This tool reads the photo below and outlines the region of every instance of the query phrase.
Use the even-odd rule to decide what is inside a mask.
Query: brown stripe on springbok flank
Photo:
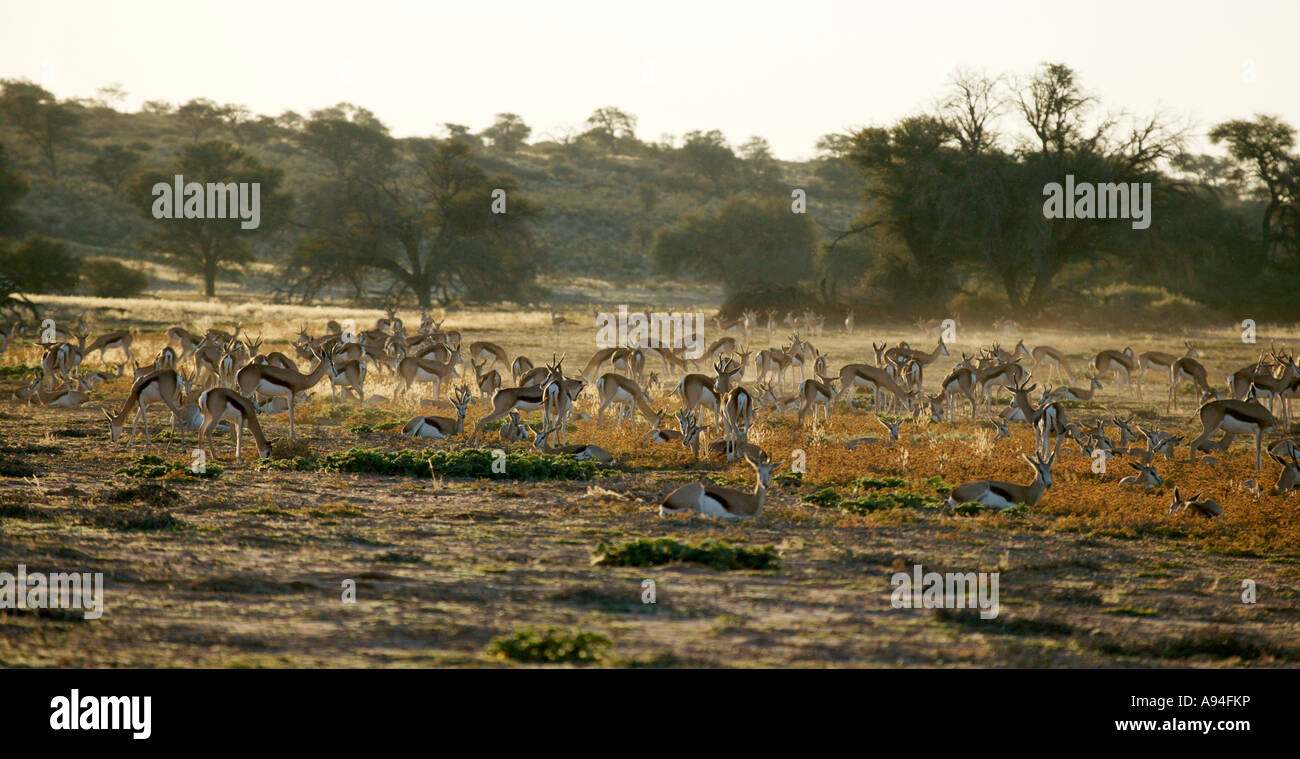
[[[988,487],[990,492],[995,494],[1002,498],[1009,503],[1015,503],[1017,499],[1009,492],[989,482]]]
[[[1239,421],[1250,424],[1256,424],[1256,425],[1269,422],[1269,419],[1263,419],[1247,415],[1243,415],[1230,408],[1225,408],[1224,411],[1225,416],[1229,416]]]

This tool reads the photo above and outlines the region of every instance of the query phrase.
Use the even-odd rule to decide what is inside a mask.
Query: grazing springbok
[[[686,512],[692,512],[705,516],[713,516],[725,519],[751,518],[759,514],[764,504],[773,473],[780,468],[781,464],[775,464],[765,455],[756,459],[747,451],[744,456],[745,461],[755,470],[757,482],[753,492],[747,492],[719,486],[711,482],[700,481],[679,487],[663,498],[659,511],[661,516]]]
[[[131,347],[134,339],[130,332],[118,331],[105,334],[98,337],[88,346],[84,347],[84,353],[88,354],[96,351],[100,353],[99,359],[101,364],[104,363],[104,353],[110,349],[119,349],[124,353],[126,361],[133,363],[136,359]]]
[[[1262,469],[1262,441],[1264,433],[1276,427],[1278,422],[1269,411],[1256,401],[1244,401],[1232,399],[1212,401],[1201,406],[1198,412],[1204,431],[1190,444],[1190,456],[1192,465],[1196,463],[1196,453],[1201,444],[1207,441],[1215,432],[1222,430],[1230,435],[1249,434],[1254,435],[1256,450],[1256,469]]]
[[[603,414],[609,405],[619,406],[618,423],[621,428],[624,418],[632,421],[636,409],[640,410],[654,427],[661,423],[662,412],[656,412],[651,405],[652,400],[650,394],[638,385],[635,380],[614,372],[606,372],[596,382],[596,390],[600,403],[597,415],[597,427],[603,425]]]
[[[911,397],[908,391],[898,384],[885,369],[864,364],[849,364],[841,368],[838,380],[840,387],[833,400],[838,401],[842,400],[848,401],[858,388],[872,389],[875,409],[878,413],[885,404],[884,391],[889,393],[910,411],[911,407]]]
[[[106,410],[102,410],[110,424],[110,438],[115,444],[119,441],[122,430],[128,417],[134,417],[128,444],[133,444],[138,422],[143,421],[146,448],[151,443],[148,425],[147,407],[155,403],[163,403],[172,413],[174,435],[182,413],[178,404],[180,397],[177,375],[174,370],[155,370],[136,380],[117,415],[112,415]]]
[[[1034,363],[1034,371],[1038,372],[1040,365],[1046,365],[1048,369],[1046,381],[1051,382],[1054,374],[1059,378],[1069,382],[1073,382],[1073,373],[1063,352],[1053,347],[1046,345],[1038,345],[1031,352],[1031,356]]]
[[[206,391],[199,397],[198,410],[202,417],[202,421],[198,435],[200,443],[207,440],[207,448],[214,461],[218,459],[213,442],[212,434],[217,425],[224,421],[230,422],[233,426],[235,438],[235,461],[241,460],[242,429],[247,425],[257,444],[259,458],[264,459],[271,457],[272,443],[267,440],[257,417],[256,408],[252,401],[230,389],[222,388],[214,388]]]
[[[1098,353],[1091,362],[1098,378],[1111,374],[1115,374],[1117,379],[1116,390],[1116,399],[1120,398],[1123,390],[1131,387],[1131,379],[1137,368],[1137,362],[1133,357],[1131,348],[1126,347],[1123,351],[1111,350],[1104,350]],[[1139,387],[1138,393],[1141,398]]]
[[[1035,479],[1027,486],[992,480],[973,481],[958,486],[951,491],[946,503],[950,507],[965,503],[979,503],[992,508],[1005,509],[1020,504],[1035,506],[1052,483],[1051,469],[1056,455],[1054,452],[1049,458],[1044,459],[1037,453],[1034,458],[1022,456],[1035,470]]]

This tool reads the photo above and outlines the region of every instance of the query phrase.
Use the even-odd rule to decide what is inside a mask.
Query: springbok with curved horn
[[[1033,459],[1026,455],[1021,457],[1035,469],[1035,479],[1029,485],[1025,486],[1000,481],[984,480],[965,483],[954,488],[950,493],[946,504],[950,507],[965,503],[979,503],[992,508],[1005,509],[1022,503],[1030,507],[1035,506],[1052,483],[1052,467],[1056,454],[1045,459],[1038,453]]]
[[[1162,485],[1163,481],[1154,466],[1136,462],[1129,462],[1130,467],[1137,470],[1138,474],[1126,476],[1119,481],[1119,485],[1134,486],[1140,486],[1148,490]]]
[[[725,519],[752,518],[760,512],[764,504],[773,473],[780,468],[781,464],[774,464],[766,454],[757,460],[746,451],[744,459],[756,472],[756,486],[752,493],[719,486],[711,482],[700,481],[679,487],[667,495],[662,501],[659,512],[660,516],[686,512],[693,512],[705,516],[713,516]]]
[[[1173,515],[1181,510],[1190,513],[1196,513],[1209,519],[1213,519],[1223,514],[1223,509],[1217,502],[1209,499],[1202,501],[1199,493],[1189,499],[1181,499],[1179,488],[1175,487],[1172,502],[1168,514]]]
[[[468,385],[460,385],[451,399],[457,413],[457,419],[438,416],[416,416],[403,427],[402,434],[409,437],[416,437],[438,439],[448,438],[462,434],[468,405],[473,399],[473,393]]]

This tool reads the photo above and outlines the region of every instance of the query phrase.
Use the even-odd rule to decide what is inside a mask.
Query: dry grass
[[[106,616],[96,623],[12,613],[0,617],[0,664],[72,666],[344,666],[501,665],[486,649],[492,640],[543,627],[592,631],[614,641],[601,663],[616,666],[1071,666],[1295,664],[1300,570],[1300,520],[1296,497],[1250,496],[1238,486],[1246,478],[1272,485],[1277,466],[1254,472],[1251,446],[1240,441],[1217,470],[1160,460],[1165,486],[1149,493],[1122,488],[1116,482],[1131,470],[1118,460],[1101,476],[1076,452],[1063,453],[1044,501],[1024,515],[953,516],[928,506],[854,513],[804,502],[803,496],[827,486],[856,498],[858,478],[897,476],[907,484],[885,489],[933,495],[932,477],[952,484],[987,476],[1025,483],[1033,475],[1017,455],[1032,448],[1027,429],[995,444],[982,424],[904,425],[898,447],[843,449],[841,440],[882,431],[866,411],[837,407],[829,422],[794,430],[792,417],[762,417],[751,438],[781,459],[797,448],[808,454],[803,483],[776,486],[762,516],[745,524],[656,516],[657,499],[677,484],[703,476],[750,487],[750,469],[644,442],[645,422],[624,429],[579,422],[569,441],[600,444],[616,456],[618,469],[589,482],[451,481],[257,469],[227,460],[218,479],[166,481],[177,497],[149,510],[148,529],[120,529],[134,513],[105,512],[113,494],[136,484],[114,473],[142,452],[109,445],[99,412],[36,409],[0,402],[0,456],[29,473],[0,479],[0,569],[19,564],[106,573]],[[137,302],[50,299],[59,319],[86,311],[99,326],[133,325],[139,355],[153,354],[168,323],[228,327],[238,321],[280,351],[304,323],[316,334],[328,318],[373,322],[376,311],[154,300]],[[361,446],[392,450],[422,445],[391,433],[360,428],[427,412],[428,387],[407,401],[361,406],[330,402],[326,382],[298,416],[300,453],[321,454]],[[935,571],[1001,571],[1002,616],[992,625],[957,614],[891,609],[889,577],[915,562]],[[689,564],[639,569],[591,565],[598,544],[657,537],[777,548],[779,570],[723,572]],[[449,314],[445,325],[539,359],[562,353],[575,372],[595,348],[585,325],[553,336],[546,312],[483,309]],[[1182,339],[1196,339],[1214,383],[1254,358],[1261,346],[1243,346],[1231,324],[1178,336],[1027,333],[1026,344],[1050,343],[1070,354],[1077,372],[1102,347],[1181,351]],[[1166,417],[1163,388],[1149,382],[1145,401],[1114,402],[1114,385],[1107,381],[1101,407],[1072,409],[1077,422],[1136,412],[1144,424],[1187,433],[1193,398]],[[810,338],[838,365],[871,360],[871,338],[929,348],[933,334],[860,328],[852,338],[838,332]],[[1166,514],[1173,487],[1217,499],[1227,512],[1216,522]],[[932,389],[945,368],[995,335],[960,332],[953,354],[926,378]],[[124,379],[92,392],[92,405],[119,404],[129,384]],[[0,356],[0,367],[38,363],[35,348],[16,347]],[[1259,341],[1297,344],[1296,331],[1262,326]],[[1259,604],[1241,604],[1241,580],[1257,581]],[[658,604],[640,603],[642,579],[658,583]],[[286,417],[264,418],[272,437],[287,433]],[[340,602],[344,579],[356,581],[357,603]],[[569,308],[571,324],[589,325],[591,309]],[[375,380],[366,392],[392,395],[392,380]],[[7,373],[0,378],[3,398],[21,381]],[[234,443],[219,435],[219,452],[228,459]],[[187,459],[179,445],[168,458]],[[753,348],[768,344],[762,329]],[[596,412],[587,397],[578,409]]]

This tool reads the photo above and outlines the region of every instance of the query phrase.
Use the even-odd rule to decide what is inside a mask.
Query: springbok
[[[1173,515],[1180,511],[1186,511],[1190,513],[1196,513],[1209,519],[1213,519],[1223,514],[1223,508],[1213,500],[1209,499],[1202,501],[1199,493],[1189,499],[1181,499],[1179,488],[1175,487],[1172,502],[1168,514]]]
[[[1123,351],[1109,350],[1104,350],[1098,353],[1092,362],[1096,376],[1101,377],[1114,373],[1117,379],[1116,390],[1116,397],[1120,399],[1123,389],[1131,388],[1131,378],[1137,367],[1137,362],[1133,357],[1131,348],[1126,347]],[[1140,386],[1137,394],[1141,397]]]
[[[456,419],[438,416],[416,416],[403,427],[402,434],[409,437],[440,439],[456,436],[463,433],[467,407],[473,399],[473,394],[468,385],[460,385],[451,399],[457,413]]]
[[[257,393],[270,398],[281,396],[287,399],[290,427],[290,440],[295,439],[295,399],[297,395],[314,387],[330,372],[333,366],[332,358],[328,352],[323,357],[316,357],[316,366],[307,374],[266,364],[250,364],[237,371],[235,382],[240,393],[251,398]]]
[[[487,370],[488,364],[486,359],[481,362],[470,361],[471,365],[475,372],[476,380],[476,385],[480,395],[480,400],[486,409],[489,404],[489,400],[501,386],[501,375],[496,369]]]
[[[1120,485],[1133,486],[1140,486],[1148,490],[1162,485],[1163,481],[1154,466],[1130,461],[1129,466],[1136,470],[1138,474],[1127,476],[1118,481]]]
[[[1230,435],[1249,434],[1254,435],[1256,448],[1256,469],[1262,469],[1262,440],[1264,433],[1276,427],[1277,421],[1269,411],[1256,401],[1245,401],[1229,399],[1212,401],[1201,406],[1198,412],[1204,431],[1190,444],[1190,456],[1192,465],[1196,463],[1196,453],[1199,446],[1208,440],[1215,432],[1222,430]]]
[[[1054,374],[1059,378],[1069,382],[1073,382],[1073,373],[1069,366],[1068,360],[1062,351],[1047,345],[1038,345],[1031,352],[1031,356],[1034,363],[1034,369],[1036,373],[1041,365],[1046,365],[1048,369],[1046,381],[1050,382]]]
[[[597,415],[597,427],[603,425],[603,414],[608,406],[615,405],[619,407],[618,423],[620,427],[625,417],[631,421],[634,417],[634,411],[639,408],[654,427],[661,423],[662,413],[655,411],[651,405],[651,396],[634,380],[614,372],[606,372],[596,382],[596,390],[600,403]]]
[[[117,416],[109,414],[108,410],[102,410],[110,424],[110,440],[117,444],[127,417],[134,416],[128,445],[134,442],[138,422],[143,421],[146,448],[150,443],[147,413],[147,407],[155,403],[164,403],[172,413],[174,434],[182,413],[178,404],[180,396],[177,375],[174,370],[155,370],[135,381]]]
[[[775,464],[765,455],[757,460],[746,451],[745,460],[756,472],[756,486],[752,493],[722,487],[710,482],[701,481],[682,486],[669,493],[662,501],[659,511],[660,516],[686,512],[694,512],[704,516],[713,516],[725,519],[752,518],[760,512],[765,502],[767,489],[770,485],[772,475],[782,464]]]
[[[869,446],[882,445],[886,447],[891,447],[899,441],[899,428],[905,420],[901,419],[888,419],[877,416],[877,421],[887,429],[889,433],[888,441],[873,437],[865,437],[849,440],[844,445],[849,450],[853,450],[860,446]]]
[[[214,388],[206,391],[199,397],[198,410],[202,417],[202,421],[198,435],[200,445],[204,439],[214,461],[218,459],[212,439],[212,434],[217,425],[224,421],[230,422],[233,426],[235,438],[235,461],[241,460],[242,429],[247,425],[256,442],[260,459],[270,458],[272,445],[265,436],[258,420],[255,406],[251,400],[231,390],[224,388]]]
[[[592,460],[607,465],[614,463],[613,457],[607,450],[595,445],[579,444],[551,446],[546,443],[546,438],[557,431],[558,427],[553,426],[535,434],[533,446],[543,453],[555,455],[570,455],[579,460]]]
[[[1057,454],[1053,453],[1050,457],[1044,460],[1039,453],[1033,458],[1022,456],[1035,470],[1035,479],[1027,486],[992,480],[973,481],[958,486],[951,491],[946,504],[950,507],[965,503],[979,503],[992,508],[1005,509],[1022,503],[1032,507],[1038,503],[1046,489],[1050,488],[1052,483],[1051,468]]]
[[[98,350],[100,354],[99,359],[101,364],[104,363],[104,353],[110,349],[119,349],[124,353],[126,362],[135,362],[135,355],[131,348],[134,338],[130,333],[121,331],[104,334],[98,337],[88,346],[83,350],[87,354],[92,353]]]

